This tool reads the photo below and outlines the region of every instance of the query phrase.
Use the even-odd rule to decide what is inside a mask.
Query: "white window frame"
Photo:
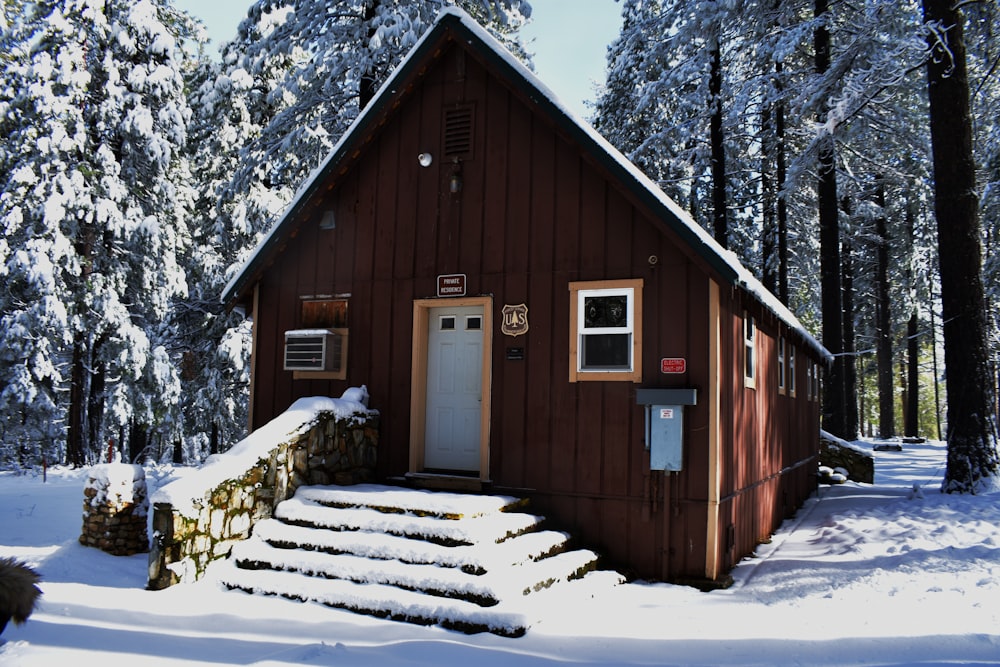
[[[757,337],[757,329],[754,317],[744,310],[743,323],[744,359],[744,376],[745,386],[749,388],[756,388],[757,366],[756,341]]]
[[[790,397],[795,397],[797,392],[796,379],[796,355],[794,346],[786,344],[787,371],[788,375],[787,392]]]
[[[818,402],[820,401],[822,381],[821,378],[821,368],[819,364],[813,361],[813,392],[812,390],[813,399]]]
[[[779,394],[785,394],[786,392],[786,340],[784,335],[779,334],[777,346],[777,360],[778,380],[777,385]]]
[[[569,282],[570,302],[569,381],[629,381],[638,383],[642,381],[642,279],[626,280]],[[609,335],[629,335],[629,361],[627,367],[609,368],[585,368],[583,364],[584,338],[589,335]],[[627,327],[599,328],[586,328],[583,310],[586,298],[596,296],[626,296]]]

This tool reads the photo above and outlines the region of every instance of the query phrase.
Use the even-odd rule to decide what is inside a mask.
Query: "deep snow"
[[[755,555],[735,568],[733,588],[710,593],[664,584],[629,584],[612,588],[575,583],[537,596],[542,619],[520,639],[464,634],[365,617],[317,605],[223,591],[210,579],[157,592],[145,591],[147,556],[114,557],[78,544],[86,471],[54,469],[43,484],[42,477],[0,473],[0,557],[15,556],[36,567],[43,576],[41,606],[24,627],[7,626],[0,649],[0,665],[15,667],[65,665],[310,665],[331,666],[464,665],[491,666],[620,665],[907,665],[1000,664],[1000,493],[963,497],[938,493],[945,454],[942,444],[905,445],[903,452],[876,452],[876,485],[826,486]],[[151,490],[191,472],[183,469],[146,469]]]

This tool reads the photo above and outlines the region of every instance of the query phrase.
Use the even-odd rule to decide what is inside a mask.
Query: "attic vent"
[[[474,108],[472,104],[445,109],[444,128],[444,153],[447,158],[471,159],[472,155],[472,145]]]

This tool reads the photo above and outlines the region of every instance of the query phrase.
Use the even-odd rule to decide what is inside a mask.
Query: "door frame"
[[[483,333],[481,387],[480,455],[479,478],[484,482],[489,480],[489,456],[491,409],[491,384],[493,321],[492,296],[487,296],[427,299],[416,299],[413,303],[412,355],[411,379],[409,469],[410,474],[424,472],[426,415],[426,389],[428,365],[428,328],[431,310],[435,308],[478,306],[483,307]]]

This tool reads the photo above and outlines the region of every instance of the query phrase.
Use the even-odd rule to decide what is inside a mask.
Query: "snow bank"
[[[93,489],[93,494],[85,492],[85,496],[90,506],[95,507],[112,504],[117,505],[137,503],[137,512],[146,513],[146,507],[142,502],[145,497],[145,470],[140,466],[120,463],[94,465],[90,468],[85,489]]]

